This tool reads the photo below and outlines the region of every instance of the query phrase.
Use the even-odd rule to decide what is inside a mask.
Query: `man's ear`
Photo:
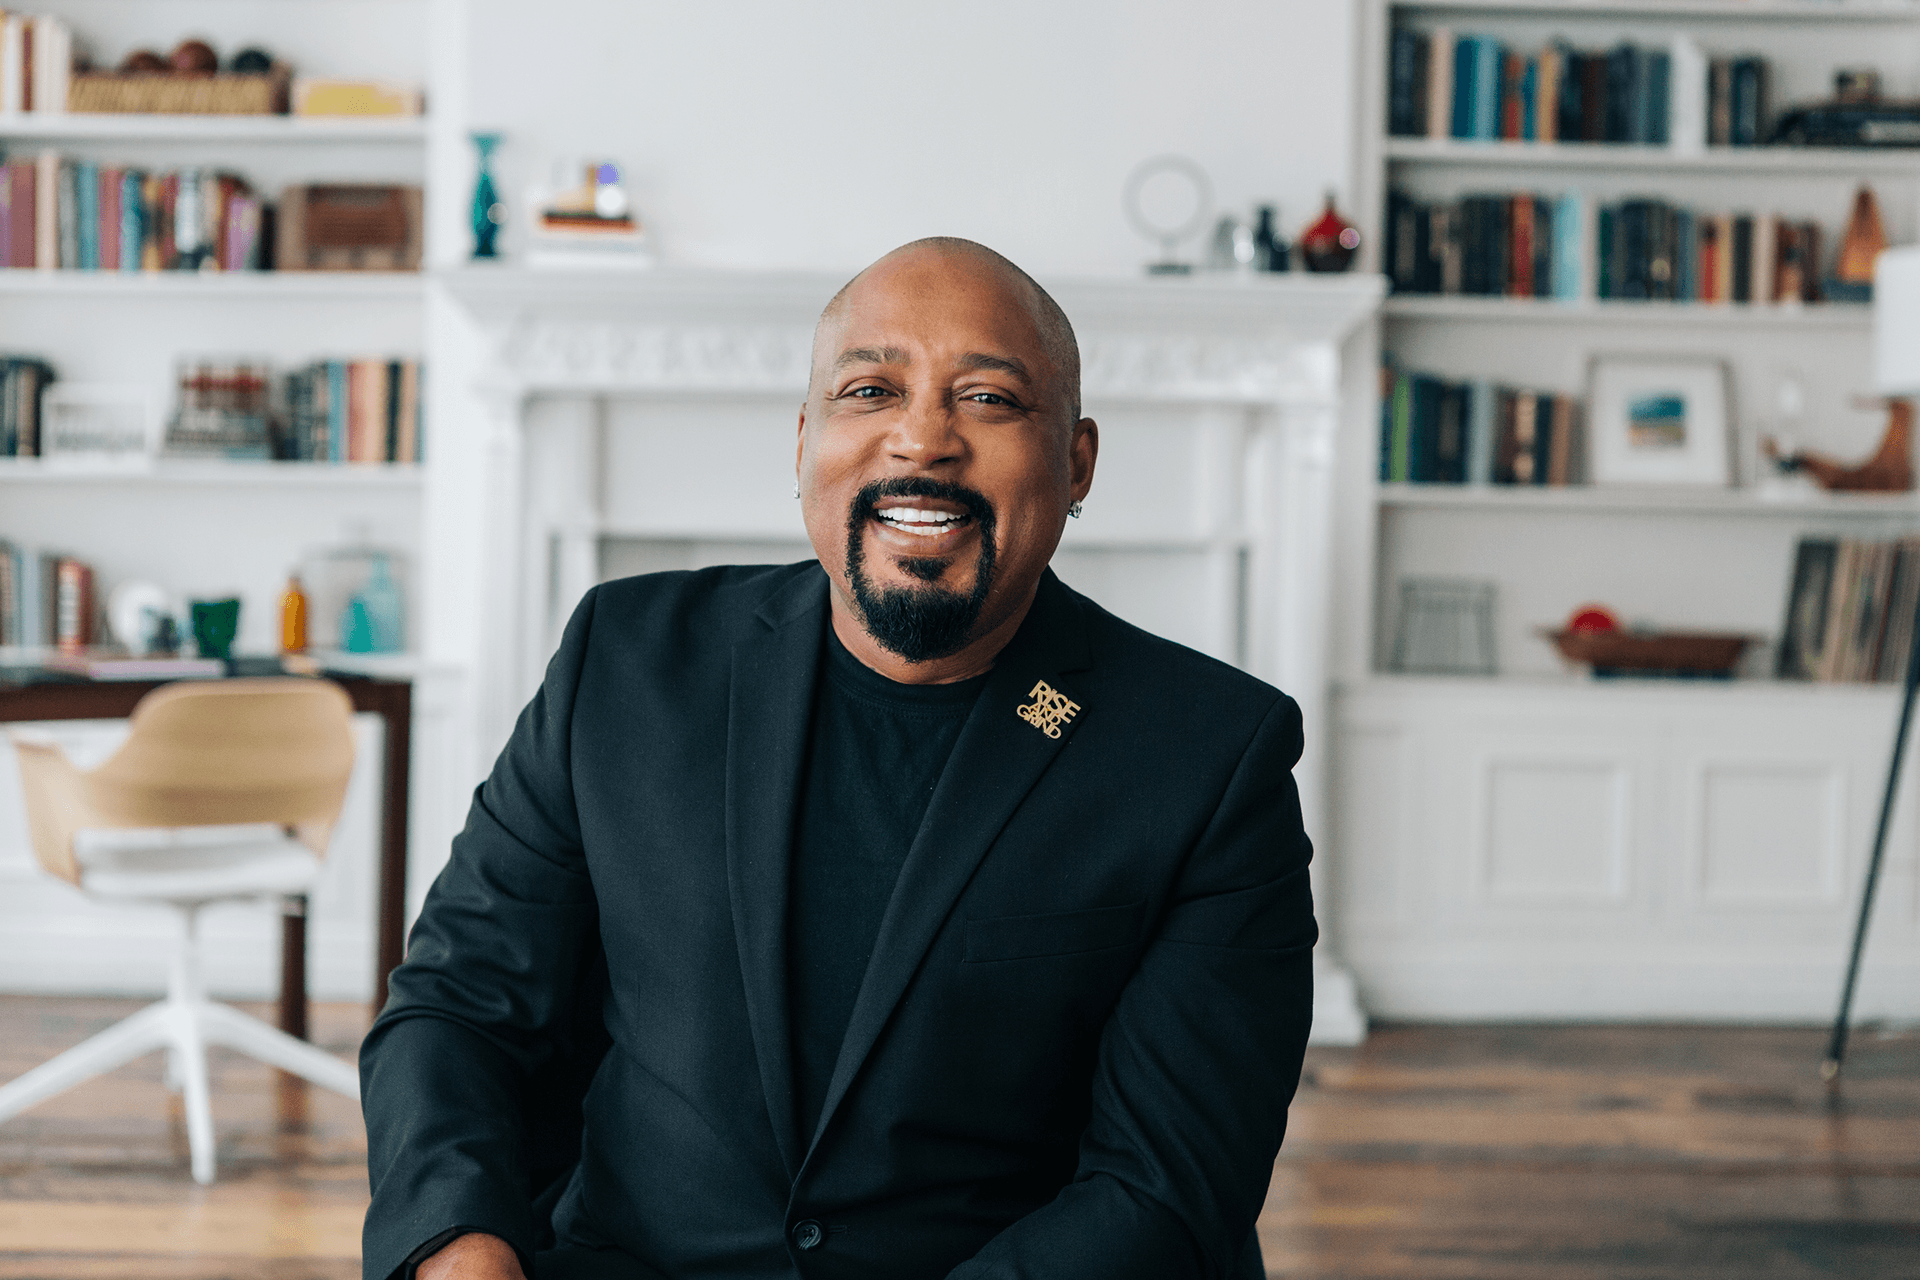
[[[805,451],[807,419],[807,407],[804,401],[799,411],[796,446],[796,485],[798,483]]]
[[[1097,424],[1092,418],[1083,418],[1074,425],[1069,447],[1070,479],[1070,494],[1073,501],[1084,500],[1091,487],[1097,460],[1099,437]]]

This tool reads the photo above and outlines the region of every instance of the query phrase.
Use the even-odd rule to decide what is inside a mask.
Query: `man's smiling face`
[[[889,255],[857,279],[822,323],[815,345],[812,383],[800,423],[798,471],[808,534],[832,581],[836,604],[885,650],[910,664],[951,657],[1021,617],[1057,545],[1070,503],[1087,493],[1098,439],[1091,421],[1077,421],[1071,375],[1060,367],[1058,334],[1051,347],[1033,286],[986,254],[918,244]]]

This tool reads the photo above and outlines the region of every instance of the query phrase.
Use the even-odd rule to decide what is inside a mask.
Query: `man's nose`
[[[889,442],[891,455],[910,463],[917,469],[929,469],[942,463],[958,460],[964,450],[964,442],[957,428],[956,415],[946,396],[937,392],[924,392],[911,398],[904,412],[898,417],[892,438]]]

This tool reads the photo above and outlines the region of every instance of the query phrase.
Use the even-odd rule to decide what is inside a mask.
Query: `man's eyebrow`
[[[905,349],[897,347],[857,347],[843,350],[836,359],[833,366],[835,373],[853,364],[901,364],[910,362],[910,356]]]
[[[967,370],[989,370],[1007,373],[1032,386],[1034,380],[1028,368],[1020,361],[1012,357],[977,352],[964,354],[958,359],[960,367]]]

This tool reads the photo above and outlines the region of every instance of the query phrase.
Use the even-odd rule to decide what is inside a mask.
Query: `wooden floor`
[[[1920,1034],[1858,1036],[1843,1087],[1831,1095],[1812,1073],[1823,1042],[1816,1031],[1680,1028],[1383,1027],[1358,1051],[1314,1050],[1260,1228],[1271,1276],[1308,1280],[1801,1280],[1808,1277],[1920,1280]],[[0,1280],[225,1280],[345,1280],[356,1275],[360,1218],[366,1203],[363,1136],[354,1104],[222,1052],[214,1063],[220,1170],[211,1189],[191,1183],[178,1104],[162,1087],[157,1055],[0,1125]],[[138,1007],[134,1002],[0,996],[0,1079],[9,1078]],[[317,1006],[316,1040],[348,1054],[366,1022],[359,1006]]]

